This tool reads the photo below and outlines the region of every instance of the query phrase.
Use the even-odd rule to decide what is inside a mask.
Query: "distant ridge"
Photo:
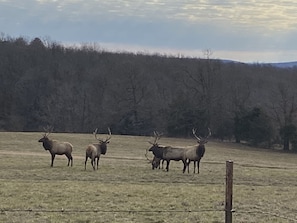
[[[297,61],[292,61],[294,62],[290,62],[274,63],[269,63],[267,64],[271,65],[275,67],[282,68],[292,68],[297,67]]]
[[[262,64],[263,65],[270,65],[274,67],[283,68],[297,68],[297,61],[291,61],[293,62],[289,62],[273,63],[255,63],[260,65]],[[251,63],[246,63],[237,61],[229,60],[220,60],[224,63],[236,63],[249,64]]]

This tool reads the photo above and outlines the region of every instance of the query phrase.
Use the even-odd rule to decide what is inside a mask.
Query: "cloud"
[[[63,42],[100,42],[124,45],[136,45],[145,48],[150,47],[154,49],[158,48],[183,50],[188,51],[199,51],[206,48],[224,52],[229,51],[235,52],[239,51],[274,50],[280,52],[286,49],[297,49],[295,41],[297,22],[297,3],[280,0],[262,0],[258,1],[252,0],[241,1],[229,0],[113,0],[106,1],[100,0],[28,0],[24,1],[18,0],[0,0],[0,32],[4,32],[10,35],[38,37],[49,36],[55,40]]]

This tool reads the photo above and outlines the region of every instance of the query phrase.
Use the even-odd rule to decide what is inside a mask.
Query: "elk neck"
[[[103,142],[99,145],[101,149],[101,154],[105,155],[107,150],[107,143],[105,142]]]
[[[197,146],[196,153],[199,157],[203,157],[203,156],[205,152],[205,145],[204,144],[200,144]]]
[[[162,158],[163,157],[163,153],[164,149],[160,147],[156,144],[157,145],[153,145],[149,150],[150,152],[151,150],[153,154],[158,158]]]
[[[46,150],[51,150],[52,148],[52,141],[48,139],[45,139],[43,142],[43,146],[45,149]]]

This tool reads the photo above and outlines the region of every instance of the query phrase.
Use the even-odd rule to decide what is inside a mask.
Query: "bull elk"
[[[163,170],[163,166],[164,160],[159,157],[161,156],[158,156],[158,157],[154,155],[153,160],[150,160],[147,155],[147,154],[149,150],[147,148],[145,155],[146,159],[152,164],[152,168],[153,170],[159,168],[160,170],[160,164],[162,160],[162,168]],[[154,142],[149,141],[147,142],[153,145],[158,146],[160,148],[164,147],[165,146],[158,145],[157,141],[161,138],[161,134],[157,133],[159,132],[154,131],[154,135],[155,137]]]
[[[86,149],[85,169],[86,171],[86,164],[89,157],[91,160],[91,164],[93,168],[94,171],[95,169],[95,162],[97,166],[97,171],[98,169],[99,161],[101,153],[103,155],[105,155],[107,151],[107,145],[110,141],[111,137],[111,131],[109,127],[108,130],[109,134],[105,140],[104,140],[97,138],[97,130],[99,129],[95,129],[95,130],[93,133],[95,137],[99,142],[100,143],[89,144]]]
[[[68,159],[68,167],[69,165],[71,160],[71,167],[73,164],[73,160],[72,153],[73,147],[71,143],[67,142],[61,142],[56,140],[52,140],[48,138],[49,134],[52,132],[53,128],[49,127],[46,128],[48,129],[44,128],[45,132],[42,138],[38,140],[38,142],[42,142],[44,149],[49,151],[51,155],[51,167],[53,167],[53,163],[56,155],[65,155]]]
[[[184,165],[183,171],[184,173],[187,165],[186,160],[184,155],[185,151],[185,148],[174,147],[170,146],[162,146],[158,144],[158,140],[159,140],[161,136],[156,132],[154,132],[155,138],[154,142],[148,142],[153,145],[150,147],[148,151],[151,151],[157,159],[158,158],[162,160],[167,160],[166,171],[169,171],[169,165],[171,160],[178,161],[182,160],[182,161]],[[153,161],[152,164],[153,165],[154,165]]]
[[[211,135],[211,131],[208,127],[208,135],[204,138],[203,139],[200,135],[199,138],[196,134],[196,128],[195,130],[193,127],[192,132],[194,136],[197,140],[198,145],[193,146],[193,148],[189,148],[185,153],[185,159],[187,160],[187,164],[188,174],[189,172],[189,165],[192,160],[194,163],[194,172],[192,173],[195,173],[196,166],[197,164],[197,172],[199,175],[199,169],[200,161],[204,155],[205,151],[205,145],[208,141],[208,139]]]

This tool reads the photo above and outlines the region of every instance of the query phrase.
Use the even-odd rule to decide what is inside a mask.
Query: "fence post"
[[[226,161],[226,184],[225,201],[225,223],[232,223],[232,203],[233,185],[233,161],[229,161]]]

